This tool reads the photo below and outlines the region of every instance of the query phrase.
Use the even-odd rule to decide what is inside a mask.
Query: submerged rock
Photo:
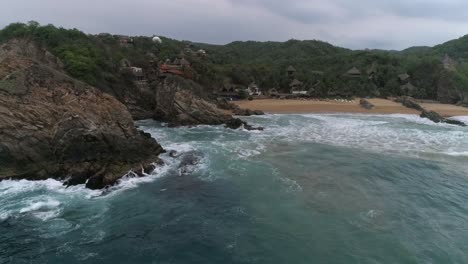
[[[200,152],[194,151],[189,151],[191,152],[184,153],[182,156],[181,161],[178,167],[181,175],[186,175],[192,173],[197,165],[200,164],[201,161],[204,155]]]
[[[49,178],[68,178],[67,185],[85,184],[89,188],[95,189],[111,185],[133,168],[144,168],[158,160],[158,156],[164,149],[148,134],[137,130],[126,107],[114,98],[82,82],[75,80],[62,72],[60,63],[45,51],[30,42],[16,40],[0,46],[0,179],[26,179],[37,180]]]

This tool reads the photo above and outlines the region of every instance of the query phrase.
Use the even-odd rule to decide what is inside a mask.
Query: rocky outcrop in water
[[[225,127],[227,128],[234,129],[243,128],[250,131],[255,130],[262,131],[265,129],[262,127],[254,127],[250,125],[246,122],[238,118],[233,118],[226,122]]]
[[[72,78],[62,72],[60,62],[50,54],[28,41],[16,40],[0,46],[0,179],[28,179],[37,180],[49,178],[68,179],[67,183],[71,185],[86,183],[87,188],[96,189],[111,185],[132,169],[138,174],[142,174],[142,170],[149,172],[153,167],[149,165],[158,160],[158,156],[164,149],[148,134],[137,131],[130,115],[125,106],[111,96]]]
[[[456,120],[450,119],[445,118],[441,116],[441,115],[434,111],[423,110],[420,116],[420,117],[429,119],[434,122],[437,123],[445,123],[462,126],[466,126],[466,124],[464,122]]]
[[[456,120],[444,118],[438,113],[434,111],[430,111],[425,109],[414,100],[413,98],[409,97],[400,97],[395,100],[396,102],[400,102],[401,103],[405,106],[409,108],[421,111],[420,117],[429,119],[430,120],[436,123],[445,123],[462,126],[467,126],[464,122]]]

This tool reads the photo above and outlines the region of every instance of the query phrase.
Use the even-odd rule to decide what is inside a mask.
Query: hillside
[[[121,37],[108,34],[88,35],[76,29],[57,28],[52,25],[42,26],[34,22],[26,24],[17,23],[9,25],[0,31],[0,42],[17,37],[30,38],[40,43],[63,61],[65,69],[69,74],[115,96],[122,102],[130,100],[140,105],[148,104],[132,82],[130,77],[119,72],[119,63],[124,59],[130,61],[133,66],[141,67],[150,83],[158,66],[167,59],[171,60],[184,57],[190,62],[195,74],[193,80],[204,87],[201,96],[209,96],[213,92],[232,85],[246,86],[254,82],[265,91],[271,88],[275,88],[282,92],[289,92],[291,80],[285,72],[290,64],[297,70],[294,77],[303,83],[302,89],[309,90],[311,95],[319,97],[342,96],[374,96],[378,97],[408,95],[419,98],[438,100],[449,103],[454,103],[468,100],[468,68],[465,62],[468,50],[468,36],[433,47],[414,47],[400,52],[375,50],[353,51],[316,40],[308,41],[290,40],[286,42],[235,42],[225,45],[214,45],[175,40],[162,37],[162,44],[156,46],[149,37],[132,37],[132,45],[123,47],[119,42]],[[187,48],[191,50],[205,49],[208,55],[204,57],[184,52]],[[348,78],[343,75],[354,66],[361,73],[353,78]],[[445,54],[449,54],[449,65],[443,63]],[[398,76],[407,73],[410,77],[401,81]]]

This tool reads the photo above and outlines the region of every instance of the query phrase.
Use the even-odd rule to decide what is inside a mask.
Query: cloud
[[[19,21],[36,20],[44,24],[50,23],[66,27],[75,27],[90,33],[105,32],[134,35],[150,35],[157,34],[180,39],[220,44],[238,40],[264,40],[284,41],[292,38],[301,39],[318,39],[350,48],[375,48],[400,49],[415,45],[434,45],[468,33],[468,0],[362,0],[358,1],[346,0],[291,0],[287,1],[271,0],[139,0],[130,1],[118,0],[83,0],[79,1],[69,0],[14,0],[0,10],[0,26]]]

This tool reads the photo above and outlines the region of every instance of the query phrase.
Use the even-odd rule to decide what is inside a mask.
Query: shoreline
[[[363,114],[411,114],[420,115],[420,111],[408,108],[400,104],[387,99],[366,99],[375,106],[372,110],[368,110],[360,106],[358,98],[350,101],[340,100],[326,100],[320,101],[316,100],[280,99],[261,99],[251,101],[234,101],[232,102],[240,107],[255,110],[260,110],[266,113],[273,114],[300,114],[313,113],[334,114],[338,113]],[[468,108],[454,105],[437,103],[420,103],[420,105],[429,110],[439,112],[443,117],[468,116]]]

